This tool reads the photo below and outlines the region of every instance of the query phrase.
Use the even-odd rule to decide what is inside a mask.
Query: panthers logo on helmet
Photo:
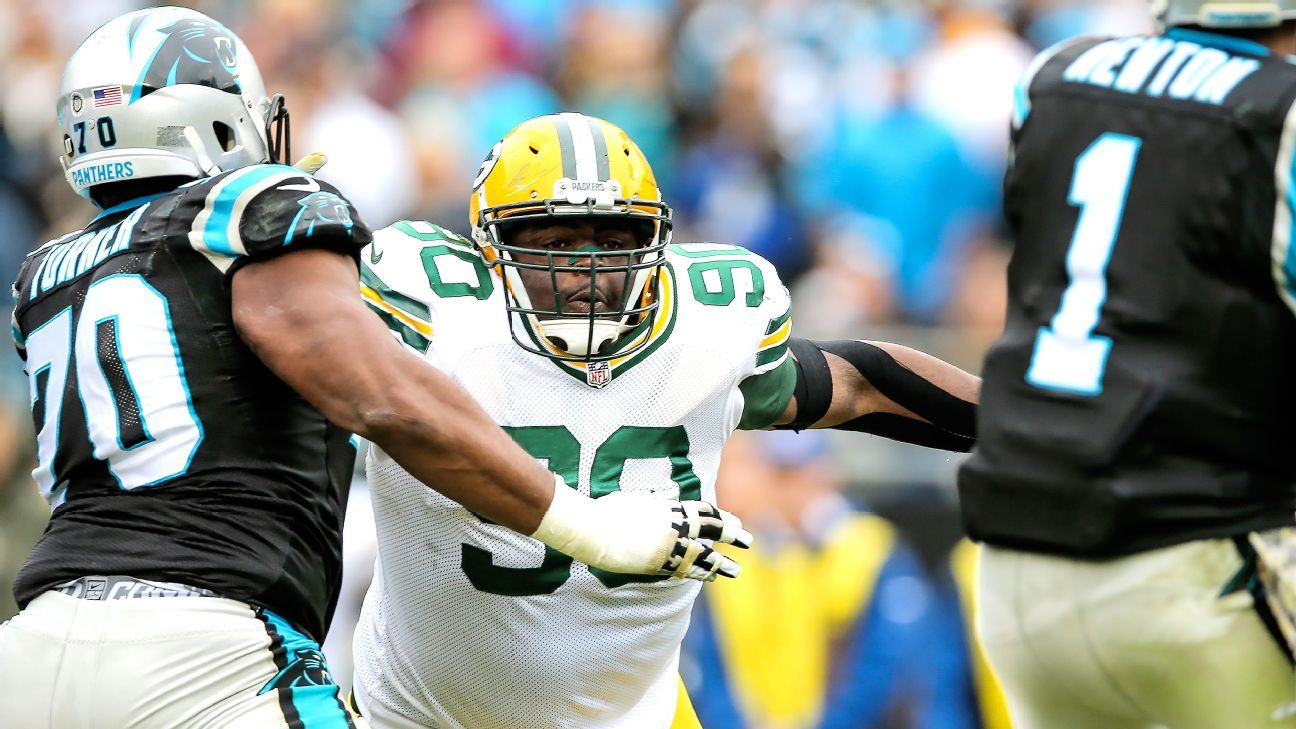
[[[306,238],[311,236],[317,223],[340,225],[349,231],[354,224],[347,202],[335,193],[324,191],[318,191],[301,198],[298,202],[302,209],[298,212],[291,225],[285,239],[285,244],[290,242],[301,230]]]
[[[185,18],[159,30],[168,37],[158,49],[141,79],[140,85],[155,89],[180,84],[197,84],[232,93],[241,93],[238,76],[236,47],[233,34],[221,24],[206,18]]]

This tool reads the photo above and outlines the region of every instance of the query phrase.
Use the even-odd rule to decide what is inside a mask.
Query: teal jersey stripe
[[[292,705],[296,710],[303,729],[352,729],[353,725],[346,715],[339,693],[339,687],[333,682],[321,685],[301,685],[286,689],[290,694]],[[263,611],[266,619],[282,637],[286,660],[291,664],[295,659],[299,650],[320,652],[320,645],[294,628],[279,616],[269,611]]]
[[[223,182],[223,186],[210,205],[211,209],[203,231],[203,241],[208,249],[231,256],[239,256],[229,241],[228,232],[233,209],[236,203],[247,190],[273,176],[286,173],[306,174],[281,165],[258,165],[235,172]]]
[[[1164,35],[1174,40],[1190,42],[1205,46],[1218,48],[1226,51],[1261,56],[1268,56],[1272,54],[1269,48],[1257,42],[1213,32],[1195,30],[1181,27],[1174,27],[1167,30]]]
[[[283,638],[284,649],[291,655],[292,651],[305,648],[319,649],[319,645],[307,636],[299,631],[280,616],[268,610],[263,612],[268,621]]]
[[[1285,203],[1288,207],[1291,218],[1289,225],[1288,247],[1283,265],[1283,279],[1282,283],[1286,291],[1291,297],[1296,298],[1296,154],[1294,154],[1289,174],[1287,195]]]
[[[1030,112],[1029,85],[1033,79],[1033,75],[1022,77],[1015,86],[1014,95],[1013,114],[1012,118],[1014,127],[1021,127],[1026,120]]]
[[[136,208],[141,206],[168,193],[162,192],[135,198],[103,210],[91,221],[94,222],[112,214]]]

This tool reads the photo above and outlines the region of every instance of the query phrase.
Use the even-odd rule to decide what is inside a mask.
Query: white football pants
[[[1221,539],[1192,542],[1117,559],[1087,561],[988,547],[982,549],[978,586],[980,611],[978,627],[987,655],[1002,682],[1016,729],[1296,729],[1296,717],[1274,719],[1274,713],[1296,702],[1296,679],[1292,667],[1255,612],[1250,594],[1242,592],[1220,597],[1221,590],[1243,564],[1234,543]]]
[[[81,599],[47,591],[0,628],[0,727],[17,729],[354,729],[356,725],[345,710],[314,642],[271,614],[257,611],[245,603],[216,597],[160,597],[102,600]]]

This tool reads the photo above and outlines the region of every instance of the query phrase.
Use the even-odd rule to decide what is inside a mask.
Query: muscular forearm
[[[416,367],[403,368],[405,377],[414,376],[400,400],[366,412],[356,432],[379,446],[413,476],[475,512],[526,535],[535,532],[553,497],[554,476],[524,451],[481,411],[461,389],[449,382],[435,382],[441,374],[419,361]]]
[[[897,344],[882,342],[862,342],[867,345],[871,345],[890,355],[893,360],[909,372],[964,404],[957,406],[959,413],[951,413],[951,417],[968,417],[974,414],[976,405],[979,401],[981,382],[980,378],[934,356]],[[882,375],[873,379],[873,385],[885,394],[892,393],[903,398],[904,386],[897,378]],[[825,347],[832,347],[837,343],[827,343]],[[834,347],[826,351],[835,351]]]
[[[830,428],[867,432],[898,440],[947,450],[966,451],[975,443],[975,411],[979,395],[980,379],[932,356],[900,345],[854,341],[816,342],[794,340],[793,351],[797,358],[798,384],[795,397],[779,426],[787,429]]]
[[[534,533],[553,497],[554,477],[496,426],[463,389],[439,371],[402,347],[360,301],[355,263],[328,251],[303,251],[247,266],[235,274],[231,290],[235,324],[244,342],[274,372],[333,423],[378,444],[415,477],[476,512],[524,534]]]
[[[373,441],[413,477],[478,514],[595,567],[616,572],[669,575],[702,580],[738,575],[737,564],[700,539],[745,546],[752,539],[735,517],[701,502],[678,503],[646,493],[617,492],[595,500],[569,487],[514,442],[453,380],[397,342],[360,300],[355,264],[339,254],[307,249],[266,261],[250,263],[236,273],[231,284],[233,322],[240,336],[265,365],[333,423]]]
[[[979,379],[942,360],[904,346],[878,342],[860,342],[847,340],[820,344],[825,351],[858,369],[867,383],[860,388],[864,406],[855,408],[849,415],[860,418],[878,414],[893,414],[927,422],[947,432],[968,438],[975,438],[975,418],[980,386]]]

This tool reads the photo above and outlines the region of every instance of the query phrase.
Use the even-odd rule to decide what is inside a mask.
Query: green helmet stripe
[[[562,169],[563,177],[570,179],[576,179],[575,145],[572,130],[569,119],[566,115],[555,115],[554,122],[558,137],[562,161]]]
[[[585,121],[593,138],[598,181],[604,181],[610,179],[610,168],[607,146],[604,131],[604,125],[600,122],[586,117]]]

